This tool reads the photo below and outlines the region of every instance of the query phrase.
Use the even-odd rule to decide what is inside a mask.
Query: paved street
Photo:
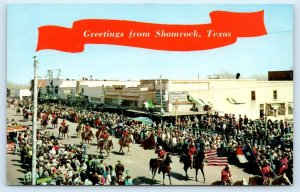
[[[118,153],[119,150],[118,139],[110,137],[113,139],[114,147],[111,154],[111,159],[106,159],[103,161],[107,164],[110,164],[114,166],[120,159],[124,165],[126,170],[129,170],[129,174],[132,176],[134,185],[162,185],[162,174],[156,175],[157,182],[154,182],[151,180],[152,176],[149,170],[149,159],[158,157],[153,150],[145,150],[137,144],[133,144],[131,148],[132,156]],[[188,170],[189,178],[188,182],[185,179],[183,165],[179,162],[179,158],[175,154],[172,158],[173,162],[171,166],[172,167],[171,174],[172,185],[210,185],[213,181],[220,180],[220,175],[222,167],[209,166],[205,166],[206,181],[204,184],[201,172],[198,176],[198,182],[195,181],[195,171],[190,169]],[[22,181],[24,169],[21,168],[19,163],[20,157],[17,155],[11,154],[7,154],[7,184],[12,185],[22,185]],[[64,144],[78,144],[82,141],[78,138],[75,129],[76,123],[67,122],[70,126],[69,139],[61,140],[58,141]],[[249,177],[250,175],[246,173],[241,169],[235,166],[231,166],[231,172],[233,176],[234,181]],[[16,112],[12,109],[7,109],[7,115],[9,120],[14,119],[22,124],[27,125],[31,125],[31,121],[27,122],[20,122],[20,120],[24,117],[20,116],[16,116]],[[96,148],[96,139],[94,139],[92,146],[88,150],[89,154],[99,155],[99,152]],[[48,131],[58,137],[58,129],[51,129],[51,124],[47,130]],[[170,184],[167,178],[165,180],[165,184],[168,185]],[[94,133],[97,131],[93,128]],[[40,125],[38,125],[38,129],[40,129]],[[60,125],[61,119],[60,118],[59,123]]]

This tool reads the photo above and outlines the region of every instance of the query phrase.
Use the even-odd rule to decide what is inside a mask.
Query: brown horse
[[[48,123],[48,119],[49,121],[48,116],[47,118],[43,118],[41,121],[41,128],[44,130],[46,130]]]
[[[188,180],[189,178],[189,177],[187,172],[190,167],[191,163],[191,158],[185,153],[183,154],[182,154],[180,158],[180,162],[182,162],[184,166],[183,168],[185,172],[186,176],[185,174],[185,179]]]
[[[205,182],[204,165],[204,161],[203,163],[205,156],[205,155],[204,151],[200,150],[201,151],[198,151],[194,158],[192,159],[194,159],[193,166],[195,168],[195,172],[196,176],[195,177],[196,181],[198,181],[198,177],[197,179],[198,174],[198,170],[200,169],[204,180],[204,184]]]
[[[195,169],[195,177],[196,181],[198,181],[198,177],[197,179],[198,174],[198,170],[200,169],[203,176],[204,182],[205,182],[204,165],[204,151],[200,151],[194,156],[194,160],[192,163],[191,157],[185,154],[184,154],[181,156],[180,161],[181,162],[185,165],[184,166],[183,168],[186,174],[186,180],[190,179],[189,178],[188,173],[187,174],[189,167],[190,169],[190,165],[193,163],[193,169],[194,167]]]
[[[79,125],[76,127],[77,137],[78,138],[81,136],[82,130],[83,129],[81,125]]]
[[[268,179],[268,181],[266,182],[264,182],[262,177],[260,176],[254,176],[249,178],[249,185],[280,185],[284,184],[287,185],[291,185],[291,183],[285,173],[282,175],[278,176],[273,179]]]
[[[248,185],[248,184],[245,178],[244,179],[236,181],[232,184],[235,186],[241,186]]]
[[[111,151],[113,148],[113,141],[111,140],[109,140],[105,142],[103,141],[105,140],[101,139],[98,141],[98,144],[97,149],[100,148],[100,153],[102,157],[102,151],[104,148],[107,154],[106,158],[109,158],[110,160],[110,155]]]
[[[224,182],[217,180],[218,181],[213,181],[211,184],[211,185],[216,186],[216,185],[225,186],[229,186],[233,185],[232,181],[229,182],[225,184]],[[237,185],[241,182],[237,182],[236,185]]]
[[[82,143],[84,140],[85,144],[87,142],[89,144],[91,140],[91,144],[92,142],[92,138],[94,138],[94,134],[93,134],[92,130],[89,130],[87,133],[86,131],[81,133]]]
[[[222,185],[222,181],[214,181],[210,184],[214,186],[218,185]]]
[[[150,159],[149,163],[151,174],[152,172],[152,180],[155,180],[155,178],[157,170],[158,170],[158,173],[162,172],[163,174],[163,185],[165,185],[164,181],[165,177],[166,172],[167,173],[169,178],[170,184],[171,185],[172,185],[171,180],[170,174],[171,168],[170,163],[171,165],[172,161],[170,154],[168,153],[165,159],[165,160],[162,161],[157,159],[157,158]]]
[[[123,147],[127,147],[128,149],[127,154],[132,155],[130,151],[130,148],[132,144],[132,140],[130,135],[129,135],[125,138],[123,138],[119,139],[119,143],[120,147],[119,153],[124,153],[123,148]]]
[[[53,129],[57,128],[58,122],[58,117],[54,117],[51,122],[52,126]]]
[[[67,135],[68,140],[69,138],[69,134],[68,136],[69,129],[69,125],[67,125],[64,127],[60,126],[59,129],[59,133],[58,137],[59,139],[61,133],[62,135],[62,139],[65,139],[65,135]]]
[[[97,142],[99,140],[102,133],[102,131],[101,130],[97,130],[95,135],[96,139]]]

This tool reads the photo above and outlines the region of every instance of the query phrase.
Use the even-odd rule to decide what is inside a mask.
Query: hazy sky
[[[83,4],[75,5],[67,4],[63,5],[53,4],[9,4],[7,8],[7,80],[22,84],[27,83],[33,78],[33,55],[38,56],[40,77],[45,75],[48,69],[61,69],[63,78],[79,79],[84,76],[88,78],[91,74],[95,79],[108,79],[133,80],[158,78],[161,74],[163,78],[178,79],[196,79],[199,73],[201,79],[224,70],[233,73],[240,73],[242,78],[248,77],[254,74],[265,74],[272,70],[290,70],[293,66],[293,7],[289,5],[194,5],[131,4],[127,5],[113,4]],[[210,23],[209,13],[216,10],[242,12],[265,11],[264,19],[268,34],[264,36],[248,38],[239,38],[235,44],[220,48],[203,51],[180,52],[168,51],[161,51],[139,48],[110,45],[85,45],[85,51],[80,53],[67,53],[54,50],[43,50],[35,53],[38,34],[38,27],[45,25],[56,25],[70,28],[75,20],[95,18],[104,19],[130,20],[155,23],[174,24],[193,24]]]

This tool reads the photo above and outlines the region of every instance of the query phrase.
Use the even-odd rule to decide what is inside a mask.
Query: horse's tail
[[[150,172],[152,169],[153,159],[150,159],[149,164],[149,166],[150,170],[149,168]]]

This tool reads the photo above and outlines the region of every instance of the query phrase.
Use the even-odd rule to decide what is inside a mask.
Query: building
[[[238,117],[239,115],[246,116],[252,119],[265,118],[276,120],[277,119],[293,119],[293,81],[284,80],[282,81],[260,81],[253,79],[217,79],[195,80],[181,80],[159,79],[154,79],[135,81],[103,80],[65,80],[56,78],[51,81],[46,80],[46,89],[51,85],[61,101],[71,101],[84,103],[84,106],[99,105],[104,108],[136,110],[141,112],[145,111],[144,103],[150,101],[159,109],[162,107],[164,116],[190,115],[197,114],[204,114],[208,112],[217,112],[220,114],[228,113],[233,114]],[[157,114],[159,116],[160,109]]]
[[[110,108],[132,109],[135,109],[139,107],[141,108],[141,105],[139,105],[140,92],[139,86],[134,86],[118,85],[114,85],[109,87],[104,87],[105,107]]]
[[[32,95],[31,91],[28,89],[16,89],[15,92],[15,97],[21,100],[23,100],[25,98],[31,97]]]
[[[268,80],[271,81],[293,81],[293,70],[288,70],[290,71],[269,71],[268,74]]]
[[[136,87],[139,85],[139,81],[130,81],[108,80],[90,80],[86,79],[80,80],[71,80],[67,79],[65,80],[56,78],[51,80],[53,81],[46,80],[46,88],[54,87],[53,90],[54,94],[56,94],[61,102],[68,102],[72,104],[82,99],[92,105],[103,105],[105,102],[104,89],[108,87],[121,86],[125,88],[132,87]],[[107,99],[109,100],[109,94]]]
[[[79,92],[88,97],[89,102],[93,104],[102,104],[106,103],[106,99],[108,103],[109,98],[114,100],[114,96],[113,98],[109,97],[109,92],[108,90],[104,90],[108,87],[114,88],[114,86],[118,88],[121,87],[127,88],[128,87],[136,87],[139,85],[139,81],[130,81],[110,80],[81,80],[83,81],[79,81],[78,90]],[[106,96],[105,92],[107,92]],[[119,101],[115,102],[118,103],[118,102]]]
[[[235,116],[242,115],[246,115],[250,118],[254,119],[261,118],[266,114],[268,119],[293,119],[293,81],[259,81],[251,79],[219,79],[197,80],[171,80],[163,79],[161,80],[141,80],[140,86],[141,92],[139,101],[139,105],[141,108],[143,102],[149,100],[158,105],[160,105],[160,87],[162,91],[162,105],[165,112],[173,113],[176,114],[184,112],[195,111],[204,112],[210,108],[211,108],[211,112],[216,111],[220,113],[228,113],[235,114]]]

